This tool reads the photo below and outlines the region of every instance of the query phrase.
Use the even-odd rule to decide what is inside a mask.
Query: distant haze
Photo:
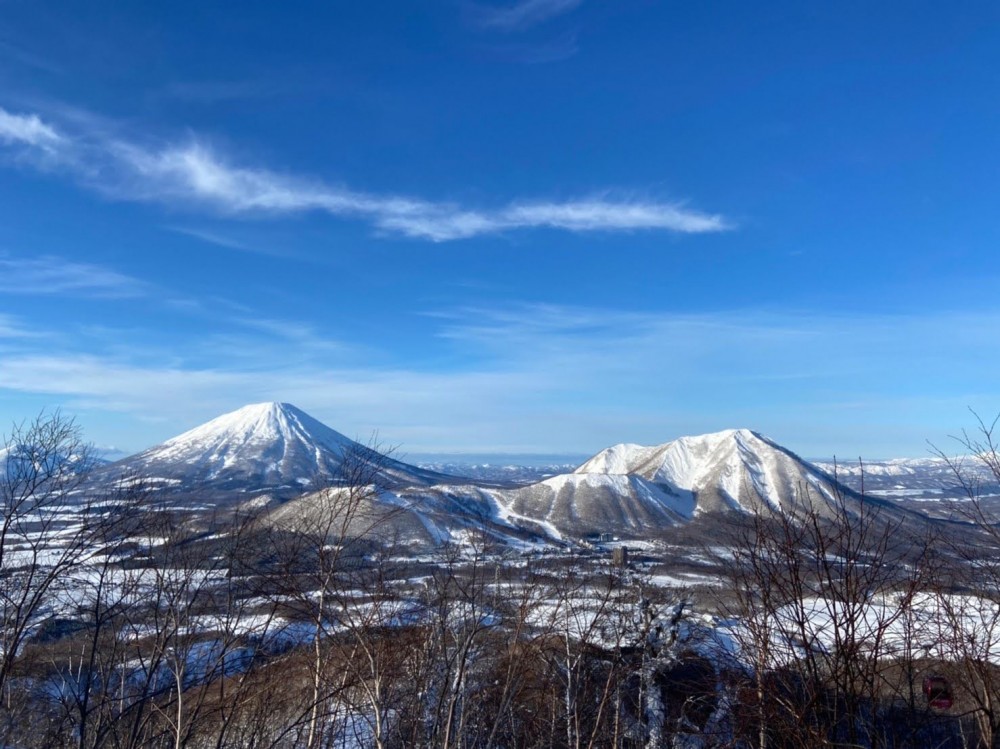
[[[394,457],[416,464],[432,463],[478,464],[513,465],[531,467],[558,465],[580,465],[591,456],[584,454],[528,453],[400,453]]]

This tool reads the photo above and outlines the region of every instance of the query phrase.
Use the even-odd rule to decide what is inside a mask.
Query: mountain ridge
[[[406,536],[420,535],[440,541],[475,527],[490,528],[501,536],[516,529],[560,541],[609,531],[636,538],[654,536],[667,528],[683,525],[702,515],[723,511],[769,513],[800,512],[809,507],[828,513],[839,498],[859,502],[860,495],[836,481],[833,476],[757,432],[745,428],[684,437],[650,447],[626,442],[604,449],[571,470],[525,484],[491,482],[438,473],[394,460],[344,436],[289,403],[255,403],[220,416],[107,468],[143,477],[159,491],[183,493],[220,505],[265,495],[283,502],[307,497],[321,488],[360,482],[379,488],[370,498],[373,506],[406,507]],[[306,513],[311,502],[293,503]],[[297,510],[287,506],[282,513],[291,518]]]

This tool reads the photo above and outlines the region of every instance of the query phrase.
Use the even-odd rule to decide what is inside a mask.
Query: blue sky
[[[248,402],[290,401],[350,436],[378,435],[405,454],[437,451],[589,453],[619,441],[650,443],[730,427],[751,427],[808,456],[918,456],[971,422],[968,407],[990,416],[1000,410],[1000,272],[996,257],[1000,226],[1000,11],[993,3],[661,3],[636,0],[542,0],[332,3],[55,3],[0,0],[0,412],[8,423],[57,407],[75,416],[95,443],[135,451]]]

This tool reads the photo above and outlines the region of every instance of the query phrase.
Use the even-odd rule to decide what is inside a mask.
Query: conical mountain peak
[[[160,479],[170,486],[177,482],[179,488],[206,486],[219,490],[260,491],[279,489],[301,491],[326,481],[336,481],[343,475],[345,460],[357,458],[374,461],[373,469],[383,480],[393,484],[425,484],[431,480],[428,473],[387,458],[337,432],[293,405],[281,402],[267,402],[248,405],[215,418],[124,461],[126,465],[140,475],[150,478],[154,485]]]
[[[276,402],[266,402],[246,406],[218,417],[165,442],[161,447],[185,451],[197,446],[216,446],[229,450],[241,445],[281,441],[294,442],[330,449],[342,455],[344,448],[355,444],[345,436],[328,427],[291,404]]]

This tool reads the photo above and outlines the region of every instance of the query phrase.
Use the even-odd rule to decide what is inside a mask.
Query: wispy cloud
[[[37,337],[37,333],[30,330],[23,326],[19,320],[13,316],[0,313],[0,339],[24,339]]]
[[[191,237],[210,244],[229,249],[263,255],[276,256],[285,254],[275,250],[269,250],[220,233],[215,231],[183,226],[165,226],[165,230],[179,234]]]
[[[931,398],[939,382],[949,382],[949,393],[997,392],[981,362],[1000,361],[1000,342],[989,332],[1000,323],[1000,311],[939,313],[926,315],[781,313],[749,309],[712,313],[650,313],[545,305],[526,305],[497,309],[472,309],[443,312],[440,335],[455,341],[460,350],[485,352],[484,361],[502,362],[506,366],[553,374],[567,388],[593,393],[593,401],[606,403],[634,397],[647,400],[644,406],[655,409],[663,405],[661,398],[684,400],[686,407],[701,409],[706,416],[723,410],[735,414],[752,406],[760,414],[774,407],[787,411],[805,403],[821,408],[863,395],[893,399],[897,392],[921,392]],[[826,353],[837,352],[833,361]]]
[[[183,80],[174,81],[149,94],[152,99],[164,99],[199,105],[207,105],[244,100],[277,98],[326,92],[337,85],[326,76],[307,70],[290,74],[287,70],[281,75],[267,75],[255,78]]]
[[[266,80],[219,80],[177,81],[167,85],[160,93],[164,97],[196,103],[213,103],[236,100],[268,97],[287,94],[287,87],[282,88],[281,81],[275,79]]]
[[[0,253],[0,294],[56,294],[65,295],[69,294],[106,297],[134,297],[144,293],[145,284],[139,280],[102,266],[75,262],[53,256],[34,258],[16,258]]]
[[[518,31],[537,25],[557,16],[571,12],[581,5],[582,0],[521,0],[518,2],[503,6],[477,6],[479,13],[479,22],[482,27],[503,31]]]
[[[13,60],[23,65],[50,73],[59,74],[63,72],[62,68],[45,59],[30,52],[17,45],[12,44],[6,41],[0,40],[0,55]]]
[[[276,340],[290,345],[293,349],[308,352],[311,358],[332,354],[344,355],[354,352],[354,348],[340,341],[325,337],[313,325],[295,320],[268,318],[258,316],[248,317],[231,317],[232,322],[263,334],[268,340],[268,344]]]
[[[124,412],[155,421],[169,420],[177,431],[249,402],[268,400],[293,401],[347,434],[363,435],[382,430],[392,440],[404,439],[411,445],[422,439],[450,446],[467,437],[455,428],[465,414],[475,413],[485,402],[504,403],[512,392],[528,391],[531,382],[520,373],[448,373],[385,369],[352,369],[340,367],[285,367],[273,366],[213,368],[141,364],[107,356],[67,353],[31,353],[0,356],[0,393],[3,389],[47,395],[69,408]],[[505,437],[491,425],[480,424],[477,433],[499,440]],[[156,441],[171,435],[159,434]]]
[[[62,141],[60,134],[51,126],[42,121],[36,114],[23,115],[10,113],[0,107],[0,142],[7,144],[25,145],[50,150]]]
[[[579,52],[578,35],[574,30],[548,40],[538,41],[507,41],[503,43],[486,45],[481,48],[488,58],[502,61],[531,65],[557,62],[571,58]]]
[[[687,233],[717,232],[728,227],[720,216],[704,214],[689,210],[678,204],[670,204],[639,202],[610,202],[599,198],[567,203],[537,203],[512,206],[503,213],[503,220],[514,226],[544,226],[575,231],[654,229],[665,229]]]
[[[337,217],[366,221],[382,232],[435,241],[448,241],[519,229],[544,228],[576,232],[608,232],[656,230],[684,233],[720,232],[733,227],[722,215],[700,212],[681,203],[642,199],[617,199],[606,194],[559,202],[518,200],[501,207],[482,209],[406,196],[370,194],[268,169],[233,164],[211,147],[197,140],[154,148],[118,138],[102,139],[93,135],[75,140],[34,115],[15,115],[0,109],[0,139],[35,147],[51,157],[57,143],[63,167],[85,183],[115,199],[185,205],[232,215],[282,215],[321,211]]]
[[[454,240],[507,230],[546,227],[580,232],[658,229],[686,233],[721,232],[730,226],[721,216],[698,212],[675,203],[619,201],[599,197],[567,202],[520,203],[493,210],[467,209],[455,204],[433,202],[402,196],[380,196],[330,186],[263,169],[232,166],[205,144],[196,143],[154,151],[119,142],[114,149],[121,163],[127,166],[135,182],[128,188],[129,194],[151,200],[175,200],[205,204],[225,212],[236,214],[257,213],[284,214],[319,210],[336,216],[366,218],[381,230],[434,241]]]
[[[909,452],[919,455],[925,438],[942,439],[970,405],[987,411],[1000,395],[992,374],[1000,361],[999,312],[922,315],[798,315],[746,310],[707,314],[649,313],[595,308],[527,305],[492,309],[449,310],[436,315],[439,339],[427,342],[428,356],[394,360],[383,352],[315,346],[322,333],[301,321],[265,319],[238,325],[257,334],[234,342],[240,355],[202,357],[202,348],[218,348],[218,329],[162,349],[137,352],[128,344],[80,354],[56,336],[10,342],[0,361],[0,389],[45,396],[67,407],[115,410],[170,423],[154,440],[245,403],[262,400],[290,400],[353,436],[375,430],[411,450],[595,450],[617,441],[656,443],[681,435],[743,425],[759,429],[805,454],[888,454],[875,441],[883,427],[904,443],[907,424],[945,425],[939,434],[930,427],[913,429]],[[108,332],[108,340],[120,343],[123,335]]]

